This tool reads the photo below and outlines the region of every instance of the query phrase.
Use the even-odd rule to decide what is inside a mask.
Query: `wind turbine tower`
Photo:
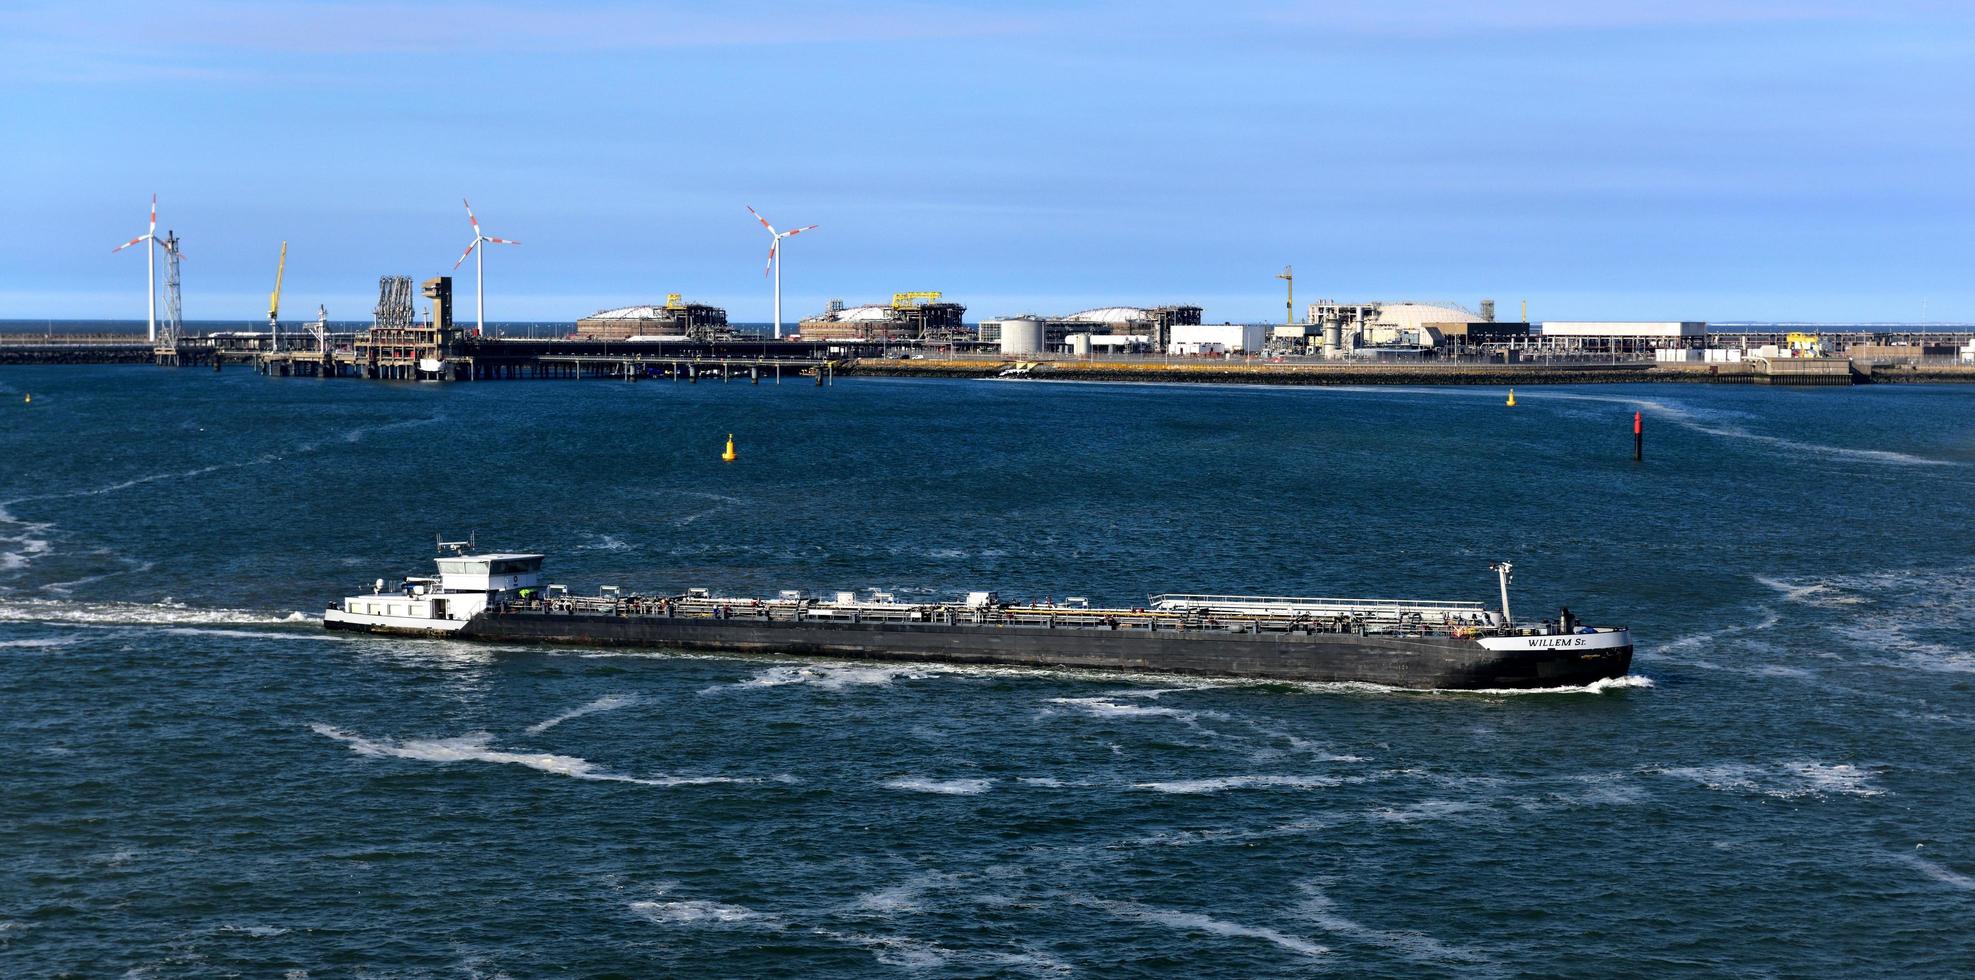
[[[782,318],[779,244],[784,239],[818,227],[814,225],[798,228],[785,232],[779,232],[763,217],[750,206],[746,208],[771,235],[771,246],[768,256],[768,263],[764,270],[765,277],[772,270],[774,282],[773,293],[774,315],[774,339],[782,339]]]
[[[153,343],[162,340],[166,346],[176,348],[182,333],[182,318],[180,265],[182,257],[180,241],[172,231],[168,230],[167,236],[161,242],[166,253],[167,271],[166,294],[166,322],[162,337],[154,337]]]
[[[520,246],[521,242],[484,235],[468,202],[462,198],[474,233],[473,239],[453,268],[455,272],[468,256],[472,255],[477,247],[483,243]],[[476,336],[484,335],[484,261],[485,249],[481,249],[481,254],[476,260]]]
[[[155,345],[157,338],[157,295],[155,279],[156,273],[156,245],[162,244],[155,234],[157,219],[157,197],[155,192],[152,196],[148,232],[112,249],[114,253],[140,243],[146,243],[147,265],[147,340]]]

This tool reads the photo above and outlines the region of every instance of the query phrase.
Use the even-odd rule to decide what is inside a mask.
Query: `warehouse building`
[[[1264,324],[1224,324],[1181,324],[1172,326],[1165,353],[1184,356],[1258,354],[1265,350],[1270,331],[1269,326]]]
[[[1707,346],[1707,323],[1692,321],[1543,321],[1536,342],[1544,349],[1563,352],[1608,353],[1636,353],[1672,348],[1698,348]]]
[[[621,340],[633,337],[663,337],[697,340],[722,339],[733,335],[724,309],[707,305],[683,303],[677,293],[669,295],[666,304],[625,307],[601,311],[580,319],[575,324],[577,336],[587,339]]]

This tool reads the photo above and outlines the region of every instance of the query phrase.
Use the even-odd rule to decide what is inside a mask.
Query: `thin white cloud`
[[[257,3],[238,0],[197,0],[162,8],[150,3],[78,19],[67,6],[35,6],[0,14],[0,28],[22,46],[35,42],[85,43],[98,48],[328,56],[472,51],[482,53],[611,51],[904,41],[1016,35],[1037,30],[1042,21],[1037,16],[989,7],[978,10],[922,4],[856,4],[802,5],[779,11],[758,6],[687,5],[666,9],[637,4],[472,3],[456,1],[429,3],[346,0],[316,3]]]

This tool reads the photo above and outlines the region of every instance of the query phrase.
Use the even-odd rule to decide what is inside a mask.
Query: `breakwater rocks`
[[[48,364],[53,365],[145,364],[153,362],[154,354],[152,346],[148,342],[128,343],[100,343],[22,342],[0,341],[0,365]]]
[[[1699,371],[1662,372],[1657,365],[1499,365],[1469,364],[1357,365],[1220,361],[1088,361],[1062,360],[1021,362],[1032,365],[1025,377],[1042,380],[1300,385],[1511,385],[1612,383],[1651,381],[1680,382],[1748,382],[1749,376]],[[839,367],[840,375],[971,378],[993,378],[1017,363],[997,360],[884,360],[860,359]]]

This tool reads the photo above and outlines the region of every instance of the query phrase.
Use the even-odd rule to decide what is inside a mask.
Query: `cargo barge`
[[[1502,599],[1499,611],[1468,602],[1181,594],[1153,595],[1142,608],[1091,608],[1084,601],[1014,604],[989,591],[949,602],[907,602],[885,593],[812,596],[786,591],[773,598],[719,597],[704,589],[646,596],[604,585],[596,595],[577,595],[543,580],[543,554],[474,553],[467,542],[442,543],[435,576],[405,578],[392,589],[380,578],[369,593],[346,597],[324,612],[326,629],[516,643],[651,647],[798,656],[1153,672],[1267,680],[1366,683],[1413,689],[1520,689],[1579,686],[1626,675],[1633,649],[1627,628],[1583,625],[1565,609],[1556,619],[1518,624],[1509,613],[1510,564],[1496,563]]]

